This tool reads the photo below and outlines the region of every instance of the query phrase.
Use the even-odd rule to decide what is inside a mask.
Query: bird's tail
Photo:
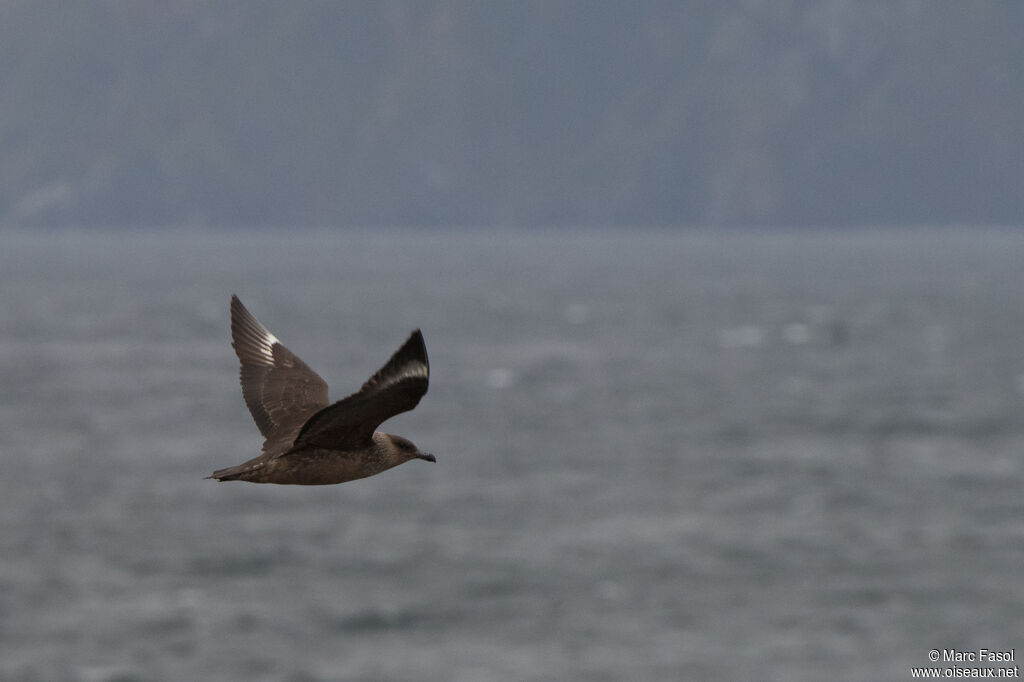
[[[219,481],[225,481],[238,480],[241,476],[244,465],[239,465],[215,471],[204,479],[215,479]]]

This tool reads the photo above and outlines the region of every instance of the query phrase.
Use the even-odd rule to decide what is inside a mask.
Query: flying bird
[[[244,401],[265,440],[261,455],[244,463],[215,471],[208,477],[222,481],[239,480],[260,483],[311,485],[334,484],[371,476],[413,459],[436,462],[434,455],[422,452],[408,439],[376,430],[383,421],[414,408],[428,389],[429,364],[423,337],[418,329],[356,393],[330,404],[327,383],[265,328],[233,294],[230,305],[232,345],[240,362],[240,380]]]

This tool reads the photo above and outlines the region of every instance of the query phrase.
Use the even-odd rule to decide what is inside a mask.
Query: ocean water
[[[551,681],[594,680],[903,680],[936,649],[1024,649],[1024,234],[967,229],[839,232],[467,231],[0,232],[0,680],[323,680]],[[417,326],[424,330],[433,380],[419,408],[384,425],[437,455],[438,463],[411,462],[368,480],[315,488],[216,483],[203,476],[258,454],[261,439],[241,399],[227,325],[230,293],[328,381],[335,400],[356,389]]]

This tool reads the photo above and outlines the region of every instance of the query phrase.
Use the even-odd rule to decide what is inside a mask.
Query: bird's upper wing
[[[311,446],[338,449],[362,447],[369,442],[375,429],[386,419],[414,408],[427,390],[429,379],[429,363],[422,333],[417,328],[382,368],[363,384],[359,391],[329,406],[325,407],[311,417],[302,428],[294,444],[295,449]]]
[[[328,387],[325,381],[302,361],[285,347],[247,310],[236,296],[231,297],[231,322],[232,344],[241,364],[240,379],[244,399],[258,428],[266,439],[263,448],[264,453],[278,454],[288,449],[305,422],[309,417],[328,405]]]

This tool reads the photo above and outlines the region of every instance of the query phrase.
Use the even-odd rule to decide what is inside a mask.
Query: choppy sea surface
[[[903,680],[935,650],[1024,649],[1024,233],[967,229],[833,232],[480,231],[0,232],[0,680],[242,680],[618,681],[623,680]],[[210,482],[203,476],[258,454],[261,440],[241,398],[227,324],[230,293],[330,383],[332,400],[356,389],[417,326],[423,329],[432,364],[431,388],[417,409],[384,424],[438,456],[437,464],[414,461],[370,479],[322,488]]]

